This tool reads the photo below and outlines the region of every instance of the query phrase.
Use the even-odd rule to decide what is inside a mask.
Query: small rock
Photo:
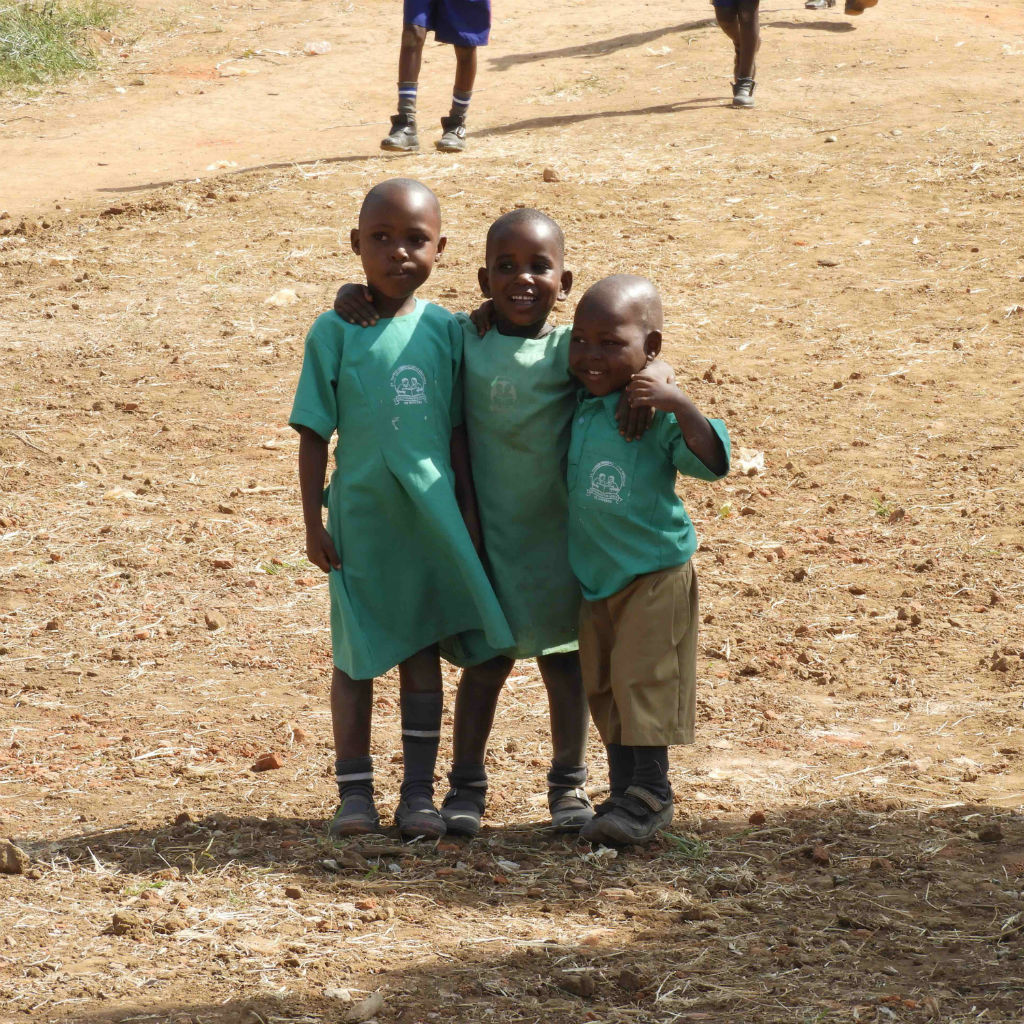
[[[45,626],[45,630],[50,631],[56,631],[62,629],[62,620],[59,618],[54,618],[48,621]]]
[[[997,843],[1002,842],[1004,836],[1001,828],[998,823],[992,823],[981,828],[978,833],[978,840],[985,843]]]
[[[188,928],[188,922],[182,914],[172,912],[159,919],[154,925],[154,931],[160,934],[173,934]]]
[[[876,873],[885,874],[891,874],[894,870],[894,865],[888,858],[880,857],[876,857],[871,859],[869,866],[869,870]]]
[[[193,819],[188,812],[181,812],[175,817],[174,822],[175,825],[179,826],[192,823]]]
[[[284,887],[284,892],[285,896],[291,899],[300,899],[304,894],[303,890],[300,886],[294,885],[289,885]]]
[[[766,820],[766,814],[762,811],[758,810],[751,813],[748,818],[748,823],[757,826],[765,824]]]
[[[836,143],[838,140],[837,136],[833,134],[825,135],[824,143]]]
[[[637,992],[647,987],[647,980],[641,975],[627,968],[623,968],[618,975],[616,979],[617,985],[626,991],[633,992]]]
[[[25,873],[30,864],[30,859],[26,853],[7,838],[0,842],[0,873],[11,875]]]
[[[130,910],[119,910],[114,913],[110,924],[107,929],[108,933],[116,935],[126,935],[141,929],[145,923],[144,918],[139,914]]]
[[[227,623],[226,618],[220,613],[213,611],[206,611],[204,614],[204,620],[208,630],[213,631],[221,629],[225,627]]]
[[[902,520],[906,517],[906,511],[902,508],[897,508],[891,512],[888,518],[888,524],[894,524]]]
[[[225,570],[230,569],[234,567],[234,561],[229,558],[220,558],[212,560],[214,568]]]
[[[805,568],[801,567],[794,570],[791,575],[792,582],[801,582],[807,578],[808,574]]]
[[[594,994],[596,985],[593,975],[586,973],[566,973],[561,974],[555,979],[557,984],[565,990],[580,997],[588,997]]]
[[[254,772],[261,772],[283,768],[283,761],[279,755],[275,753],[268,753],[257,759],[252,765],[250,770]]]
[[[341,1004],[338,1009],[338,1019],[349,1024],[358,1024],[374,1017],[384,1009],[385,1004],[383,994],[379,992],[375,992],[364,998],[358,1000],[356,991],[344,988],[332,988],[324,989],[324,997]]]
[[[292,740],[297,743],[303,743],[308,737],[308,733],[302,728],[297,726],[292,729]]]
[[[363,911],[376,909],[378,905],[376,900],[372,898],[363,898],[353,903],[357,910],[361,910]]]
[[[559,182],[561,179],[557,171],[551,167],[545,167],[543,171],[543,181],[550,183]]]
[[[235,513],[235,507],[222,503],[218,505],[217,509],[219,513],[230,515]]]
[[[858,584],[851,584],[848,588],[849,593],[855,596],[862,596],[866,594],[866,591],[864,587]]]
[[[830,864],[831,860],[829,852],[824,846],[819,845],[810,850],[809,855],[810,859],[817,864],[822,865],[826,865]]]

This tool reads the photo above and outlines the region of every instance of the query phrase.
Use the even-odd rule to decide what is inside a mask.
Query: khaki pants
[[[609,598],[582,604],[579,635],[581,668],[591,714],[603,742],[635,746],[661,746],[694,742],[698,613],[697,577],[690,561],[682,565],[641,576]]]

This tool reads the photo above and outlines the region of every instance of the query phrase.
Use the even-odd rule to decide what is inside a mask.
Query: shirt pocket
[[[598,444],[584,444],[576,468],[573,501],[588,513],[597,512],[626,517],[630,514],[638,450],[636,445],[616,446],[611,450]]]

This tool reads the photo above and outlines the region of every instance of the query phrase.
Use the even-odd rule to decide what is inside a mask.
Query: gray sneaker
[[[550,787],[548,793],[548,803],[551,819],[551,828],[558,832],[575,832],[580,830],[594,817],[595,811],[590,799],[582,787],[568,789],[563,787]]]
[[[342,799],[329,825],[329,836],[334,839],[352,836],[381,833],[380,818],[371,795],[360,789],[346,794]]]
[[[440,139],[435,142],[436,149],[443,152],[460,152],[466,148],[465,135],[466,137],[465,116],[456,116],[442,117],[441,122],[443,133]]]
[[[479,833],[486,799],[487,785],[486,780],[471,782],[462,780],[456,781],[452,772],[449,776],[451,787],[444,799],[440,812],[447,829],[448,834],[472,837]]]
[[[739,78],[732,86],[733,95],[732,106],[737,107],[753,107],[755,103],[753,96],[755,85],[754,79],[750,78]]]
[[[381,141],[380,148],[387,151],[411,153],[418,152],[419,146],[416,123],[415,119],[404,114],[391,115],[392,129],[386,138]]]
[[[619,845],[643,844],[651,841],[659,830],[669,824],[674,814],[674,808],[671,794],[667,801],[662,801],[654,794],[640,786],[630,786],[623,797],[616,799],[611,807],[604,813],[593,818],[581,831],[581,836],[594,844]]]
[[[430,840],[442,838],[447,832],[445,821],[427,796],[417,796],[408,801],[403,798],[395,811],[395,822],[404,840],[421,838]]]

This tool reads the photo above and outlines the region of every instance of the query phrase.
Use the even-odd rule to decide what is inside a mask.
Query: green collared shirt
[[[657,411],[650,429],[641,439],[628,443],[620,434],[614,414],[620,398],[619,392],[597,398],[584,394],[573,420],[568,466],[569,512],[569,559],[587,601],[601,600],[621,590],[638,576],[686,563],[698,546],[694,527],[674,486],[677,473],[711,482],[725,475],[712,472],[688,447],[674,415]],[[709,423],[722,444],[728,470],[731,443],[723,421],[710,418]]]

